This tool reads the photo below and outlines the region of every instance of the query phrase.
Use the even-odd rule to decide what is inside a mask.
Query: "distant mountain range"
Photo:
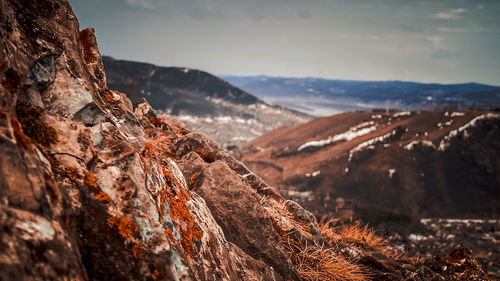
[[[184,123],[190,130],[207,134],[223,147],[229,149],[251,140],[271,130],[284,126],[294,125],[309,120],[310,116],[297,111],[290,110],[281,106],[273,106],[237,87],[209,73],[200,70],[176,67],[160,67],[152,64],[130,61],[119,60],[104,56],[103,60],[108,88],[128,94],[134,104],[144,97],[158,113],[165,118],[174,117]]]
[[[500,106],[500,87],[475,83],[453,84],[433,84],[397,81],[366,81],[332,80],[317,78],[295,78],[260,76],[240,76],[220,75],[221,78],[245,90],[270,103],[281,105],[314,115],[328,115],[341,112],[379,108],[391,108],[405,110],[432,109],[451,107],[464,109],[473,107],[486,109]]]

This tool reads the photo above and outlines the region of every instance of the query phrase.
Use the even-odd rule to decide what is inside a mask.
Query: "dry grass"
[[[314,245],[308,246],[307,243],[299,243],[288,243],[289,253],[293,263],[297,266],[297,272],[306,280],[314,281],[333,280],[333,281],[342,280],[359,281],[368,279],[362,268],[353,261],[347,260],[336,253],[332,248],[328,248],[323,245]]]
[[[375,232],[366,225],[362,227],[358,221],[348,225],[344,224],[337,224],[334,218],[321,223],[321,234],[326,240],[332,244],[336,244],[340,243],[349,245],[366,250],[383,251],[386,249],[388,244],[386,239],[375,234]]]
[[[394,260],[407,259],[404,253],[396,251],[391,247],[389,242],[384,238],[376,234],[374,230],[368,227],[368,225],[362,226],[357,220],[351,224],[340,224],[334,219],[329,219],[321,222],[320,226],[321,234],[326,241],[333,245],[337,245],[341,244],[356,248],[363,251],[373,251],[381,253]]]
[[[356,281],[369,280],[365,270],[354,261],[345,259],[342,255],[336,253],[334,249],[326,245],[320,245],[309,240],[304,240],[298,241],[291,238],[290,232],[283,231],[273,218],[273,224],[279,235],[292,262],[296,267],[297,271],[304,280],[311,281],[328,281],[326,280],[338,281],[342,280],[347,281]]]

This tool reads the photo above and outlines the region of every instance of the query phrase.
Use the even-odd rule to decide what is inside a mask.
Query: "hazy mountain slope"
[[[182,112],[198,116],[217,115],[235,115],[239,112],[233,112],[231,107],[219,106],[209,101],[210,98],[221,99],[234,104],[246,105],[263,103],[263,101],[223,80],[203,71],[193,69],[173,67],[160,67],[150,64],[130,61],[116,60],[106,56],[103,60],[108,85],[112,88],[122,92],[128,92],[134,80],[131,101],[136,102],[145,97],[154,109],[164,110],[174,115],[178,115]]]
[[[153,108],[165,117],[175,116],[190,129],[196,132],[202,132],[214,138],[216,142],[226,148],[230,148],[251,140],[268,131],[284,126],[293,125],[309,120],[308,115],[277,106],[271,106],[252,95],[211,74],[198,70],[174,67],[160,67],[150,64],[129,61],[115,60],[109,57],[103,59],[108,84],[109,88],[128,93],[134,103],[145,97]]]
[[[437,110],[432,111],[394,112],[389,114],[366,112],[345,113],[316,119],[305,124],[280,129],[269,133],[248,144],[243,152],[242,160],[267,181],[279,188],[283,193],[299,200],[307,207],[319,214],[334,212],[339,209],[339,202],[346,200],[350,202],[350,208],[358,211],[358,215],[377,216],[377,210],[382,214],[394,214],[419,217],[476,216],[496,217],[500,214],[500,129],[500,114],[490,112],[469,110],[456,112]]]
[[[420,109],[432,109],[448,107],[468,108],[470,107],[485,108],[500,107],[500,87],[486,85],[474,83],[452,84],[432,84],[398,81],[364,81],[332,80],[316,78],[293,78],[258,76],[251,76],[247,77],[223,75],[222,78],[239,87],[254,94],[270,103],[283,105],[312,114],[325,115],[347,111],[371,109],[375,108]]]

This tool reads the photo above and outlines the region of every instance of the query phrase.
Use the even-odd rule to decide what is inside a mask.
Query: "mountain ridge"
[[[285,105],[289,107],[299,109],[313,115],[329,115],[342,112],[358,110],[367,110],[380,108],[384,109],[391,108],[405,110],[412,110],[435,109],[448,107],[461,109],[474,107],[486,109],[500,106],[500,87],[474,83],[448,84],[411,82],[405,81],[367,81],[345,80],[334,80],[319,78],[298,78],[255,76],[257,77],[221,76],[236,85],[255,94],[270,103]]]
[[[207,72],[193,69],[174,67],[162,67],[147,63],[140,63],[132,61],[116,60],[105,56],[103,60],[107,82],[110,88],[123,92],[127,92],[133,103],[145,98],[160,115],[166,118],[175,117],[193,131],[205,133],[226,149],[234,149],[238,146],[257,137],[266,132],[277,128],[296,124],[310,120],[310,116],[301,112],[274,105],[270,105],[249,93]]]
[[[283,79],[311,80],[332,81],[357,82],[372,82],[381,83],[396,82],[412,84],[435,85],[449,86],[452,85],[478,85],[497,88],[500,88],[500,85],[489,84],[471,81],[461,82],[449,82],[451,83],[443,82],[434,82],[416,81],[393,79],[395,80],[364,80],[348,79],[330,78],[310,76],[291,76],[269,75],[244,75],[222,74],[217,74],[218,77],[225,78],[244,78],[242,79],[250,78]]]

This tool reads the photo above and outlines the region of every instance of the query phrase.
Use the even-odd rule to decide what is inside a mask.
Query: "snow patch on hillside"
[[[394,130],[390,132],[381,136],[371,139],[360,144],[353,149],[349,151],[349,157],[348,161],[350,162],[351,161],[354,154],[355,153],[361,151],[366,148],[374,148],[373,145],[377,143],[382,142],[391,137],[392,136],[396,135],[396,130]]]
[[[396,117],[407,116],[411,115],[411,112],[409,111],[400,111],[402,112],[398,112],[394,114],[393,115],[394,119]]]
[[[333,143],[343,140],[348,141],[376,130],[375,124],[372,120],[368,122],[364,122],[352,127],[347,131],[337,135],[331,136],[325,139],[307,142],[298,147],[298,151],[301,151],[309,147],[321,147]]]
[[[432,147],[430,148],[436,149],[435,145],[430,141],[426,140],[415,140],[404,146],[405,151],[406,150],[413,150],[415,146],[415,145],[419,145],[427,147]]]
[[[454,117],[458,117],[463,116],[466,114],[463,112],[454,112],[449,116]]]
[[[320,170],[316,170],[318,171],[314,171],[313,173],[306,173],[306,177],[315,177],[319,175],[320,174]]]
[[[463,133],[464,137],[468,137],[469,135],[467,129],[474,127],[477,125],[477,121],[487,119],[500,119],[500,114],[494,113],[486,113],[488,114],[483,114],[476,117],[471,120],[466,124],[455,130],[450,131],[450,133],[442,139],[438,148],[439,151],[443,151],[447,149],[449,145],[449,140],[454,137],[456,137],[459,133]]]

